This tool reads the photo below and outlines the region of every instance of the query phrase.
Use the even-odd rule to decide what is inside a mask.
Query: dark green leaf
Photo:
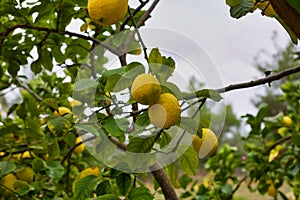
[[[131,176],[129,174],[123,173],[117,177],[116,180],[117,185],[121,194],[121,195],[125,196],[130,188],[131,186]]]
[[[61,166],[60,161],[56,161],[50,160],[46,162],[45,161],[43,162],[44,166],[45,169],[47,174],[48,174],[48,176],[56,180],[61,178],[64,173],[64,169],[62,165]]]
[[[107,180],[102,181],[99,185],[98,185],[96,189],[96,193],[98,196],[111,193],[111,186],[109,181]]]
[[[144,187],[138,187],[140,188],[135,188],[132,190],[131,191],[128,198],[130,200],[150,200],[154,199],[154,197],[148,189]]]
[[[298,13],[300,13],[300,0],[286,0],[286,3],[287,1],[289,5],[290,3],[290,7],[291,6],[296,10],[297,10]]]
[[[136,125],[143,127],[145,127],[149,125],[150,124],[150,120],[148,116],[148,111],[146,111],[139,115],[138,116],[135,123],[136,123]]]
[[[60,149],[56,136],[53,141],[50,143],[48,143],[47,147],[49,158],[50,159],[54,160],[55,159],[59,158],[60,154]]]
[[[104,90],[110,92],[119,92],[125,89],[130,87],[133,81],[134,80],[128,77],[124,76],[123,76],[119,74],[113,74],[112,76],[108,77],[108,79],[105,86]]]
[[[114,118],[112,117],[106,120],[102,123],[103,128],[111,135],[117,137],[122,136],[124,133],[125,132],[121,130],[119,126],[116,122]]]
[[[49,118],[47,122],[48,127],[51,132],[54,136],[56,136],[60,137],[67,133],[71,127],[71,124],[69,120],[63,117],[59,116],[56,116]]]
[[[189,184],[194,180],[185,174],[179,179],[179,181],[180,187],[184,189],[186,189],[188,185]]]
[[[179,157],[178,162],[180,167],[186,174],[191,175],[195,175],[198,169],[199,161],[198,155],[194,148],[192,147],[184,147],[182,148],[187,148],[185,152]]]
[[[39,60],[32,62],[30,66],[33,73],[36,74],[40,73],[42,69],[41,64]]]
[[[241,3],[242,3],[243,0],[226,0],[226,4],[231,7],[239,5]]]
[[[91,194],[95,188],[99,179],[99,177],[93,175],[89,175],[76,181],[75,182],[73,186],[74,198],[78,200],[86,200]]]
[[[0,177],[2,177],[11,172],[15,170],[16,168],[16,164],[15,166],[14,162],[10,161],[4,161],[0,162],[0,168],[1,174],[0,172]]]
[[[121,200],[114,194],[104,194],[106,195],[98,196],[100,197],[89,199],[92,200]]]
[[[230,9],[230,13],[231,17],[239,19],[237,18],[239,18],[246,15],[248,13],[253,9],[254,5],[254,4],[253,0],[243,0],[242,2],[236,5],[231,7]]]
[[[92,88],[96,88],[97,84],[97,81],[92,79],[81,79],[77,81],[76,81],[74,85],[74,90],[77,91],[82,91]]]
[[[179,186],[178,181],[178,167],[176,166],[176,162],[174,162],[170,164],[166,167],[166,173],[169,178],[170,181],[172,185],[176,188],[180,187]]]
[[[128,151],[138,153],[145,153],[150,152],[153,146],[157,139],[157,135],[154,135],[150,137],[135,137],[131,139],[126,149]]]

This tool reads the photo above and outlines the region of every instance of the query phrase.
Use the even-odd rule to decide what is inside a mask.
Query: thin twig
[[[268,148],[267,153],[269,154],[271,151],[273,149],[278,145],[283,143],[292,139],[292,135],[288,135],[288,136],[281,138],[274,143],[273,145]]]
[[[246,175],[241,179],[240,180],[238,184],[237,184],[235,188],[234,188],[229,196],[225,199],[223,200],[231,200],[234,194],[240,187],[243,182],[247,179],[247,175]]]
[[[58,34],[72,36],[84,39],[90,41],[94,42],[99,45],[103,47],[112,53],[119,56],[122,53],[117,49],[112,47],[105,43],[104,43],[97,39],[89,36],[76,33],[68,31],[62,30],[58,30],[50,28],[35,26],[27,24],[19,24],[14,26],[13,26],[6,29],[6,31],[0,33],[1,39],[1,37],[5,37],[11,33],[13,31],[18,28],[22,28],[27,29],[41,31],[52,33],[56,33]]]
[[[137,23],[137,28],[141,27],[150,16],[150,15],[155,8],[157,4],[158,4],[160,0],[155,0],[151,5],[144,15],[143,15]]]
[[[274,81],[276,80],[280,80],[282,78],[286,76],[300,72],[300,66],[298,66],[296,67],[290,68],[277,73],[275,73],[264,78],[259,78],[261,79],[254,80],[247,82],[229,85],[225,87],[217,89],[215,90],[219,92],[219,93],[223,93],[238,89],[241,89],[253,87],[265,84],[269,84]]]
[[[1,183],[0,182],[0,186],[6,188],[4,189],[8,190],[16,195],[20,198],[23,199],[28,200],[28,199],[19,194],[10,188]]]
[[[27,91],[35,98],[39,101],[40,101],[44,100],[37,94],[32,90],[24,83],[20,81],[18,77],[14,78],[16,79],[19,85]]]

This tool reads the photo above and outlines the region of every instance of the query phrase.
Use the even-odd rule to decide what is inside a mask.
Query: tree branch
[[[296,67],[287,69],[269,76],[255,80],[254,80],[247,82],[229,85],[225,87],[217,89],[215,90],[219,92],[219,93],[223,93],[238,89],[242,89],[249,88],[265,84],[269,84],[274,81],[279,80],[282,78],[287,76],[293,74],[300,72],[300,66],[298,66]]]
[[[35,98],[39,101],[40,101],[44,100],[37,94],[27,86],[27,85],[20,81],[18,77],[15,78],[20,86],[21,87],[25,89],[27,91]]]
[[[42,31],[50,33],[56,33],[58,34],[72,36],[84,39],[90,41],[91,41],[103,47],[112,53],[119,56],[121,53],[119,50],[112,47],[107,44],[106,44],[95,38],[89,36],[76,33],[68,31],[62,30],[53,29],[44,27],[35,26],[28,24],[20,24],[7,28],[5,32],[1,32],[0,34],[0,38],[5,37],[15,30],[16,29],[20,28],[33,30]]]
[[[269,1],[276,12],[281,19],[292,31],[298,38],[299,40],[300,38],[300,13],[299,13],[284,0],[269,0]]]

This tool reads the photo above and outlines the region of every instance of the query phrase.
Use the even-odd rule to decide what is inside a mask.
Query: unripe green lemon
[[[176,124],[180,121],[180,117],[181,111],[179,103],[177,99],[173,94],[169,93],[163,93],[165,94],[161,94],[157,102],[149,107],[148,110],[148,115],[150,120],[152,124],[159,128],[168,128]]]
[[[151,105],[155,103],[159,98],[161,93],[161,87],[159,82],[153,75],[149,74],[139,74],[135,79],[132,84],[131,89],[131,93],[133,98],[138,102],[144,105]]]
[[[11,190],[15,191],[14,190],[14,184],[17,180],[16,176],[10,173],[11,174],[8,174],[2,178],[1,183],[5,186]],[[13,194],[12,192],[7,189],[5,189],[4,195],[8,195]]]
[[[192,143],[195,150],[197,151],[200,158],[204,158],[204,157],[212,155],[217,151],[218,147],[218,140],[217,136],[213,133],[213,131],[207,128],[203,128],[202,131],[202,138],[198,137],[200,136],[195,135]]]
[[[21,170],[16,172],[16,174],[17,178],[24,181],[31,182],[34,178],[35,174],[32,168],[28,167],[25,167],[25,168]]]
[[[88,0],[88,4],[87,6],[89,15],[94,22],[103,25],[111,25],[116,23],[119,21],[126,15],[128,7],[128,0]]]

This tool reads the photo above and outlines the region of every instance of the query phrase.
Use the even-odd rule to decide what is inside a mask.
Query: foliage
[[[90,19],[86,8],[87,0],[50,0],[28,1],[1,0],[0,5],[0,92],[2,99],[0,121],[0,189],[1,199],[126,199],[131,200],[154,199],[154,195],[165,191],[166,187],[170,190],[180,187],[185,190],[181,195],[182,199],[189,197],[197,199],[231,199],[243,180],[235,174],[241,168],[246,169],[250,190],[266,193],[271,180],[277,190],[285,182],[292,187],[297,198],[299,197],[299,123],[299,83],[290,81],[281,86],[284,94],[281,98],[288,106],[284,114],[292,118],[293,124],[277,134],[273,134],[280,126],[279,119],[284,115],[269,116],[265,107],[261,109],[256,116],[246,115],[247,121],[252,129],[246,140],[245,150],[248,154],[246,159],[242,159],[236,148],[225,144],[215,156],[209,159],[204,166],[211,174],[205,183],[199,185],[188,176],[196,174],[200,163],[198,155],[188,142],[196,134],[201,137],[203,127],[209,127],[211,123],[210,119],[224,116],[205,111],[211,108],[202,106],[207,102],[219,102],[223,99],[218,90],[196,87],[194,91],[183,92],[171,79],[177,66],[174,59],[162,53],[159,48],[146,50],[141,39],[133,37],[140,26],[144,25],[158,1],[154,1],[147,11],[141,9],[150,1],[139,1],[140,5],[136,8],[131,8],[123,20],[111,26],[101,26]],[[178,98],[181,108],[181,121],[174,126],[164,129],[159,128],[150,123],[147,108],[140,105],[130,95],[130,88],[137,75],[151,72],[158,80],[163,93],[171,93]],[[227,1],[231,8],[232,16],[240,17],[250,11],[254,5],[253,1]],[[146,172],[160,164],[166,177],[164,181],[153,180],[154,190],[145,184]],[[26,176],[25,180],[14,180],[13,187],[6,187],[3,180],[8,174],[17,174],[25,169],[33,173]],[[220,113],[230,112],[226,121],[232,123],[224,127],[219,125],[218,132],[229,132],[231,127],[239,124],[229,105]],[[128,63],[126,54],[139,55],[143,49],[146,64],[134,61]],[[81,135],[86,149],[76,154],[73,150],[80,145],[76,140]],[[108,52],[121,62],[110,68],[106,65],[109,59]],[[166,159],[167,163],[156,163],[155,153]],[[185,173],[178,180],[179,172]],[[251,187],[254,181],[257,187]],[[187,186],[192,183],[192,190]],[[172,186],[167,182],[169,177]],[[74,101],[80,102],[75,106]],[[293,7],[298,8],[294,2]],[[284,193],[278,192],[283,197]]]

